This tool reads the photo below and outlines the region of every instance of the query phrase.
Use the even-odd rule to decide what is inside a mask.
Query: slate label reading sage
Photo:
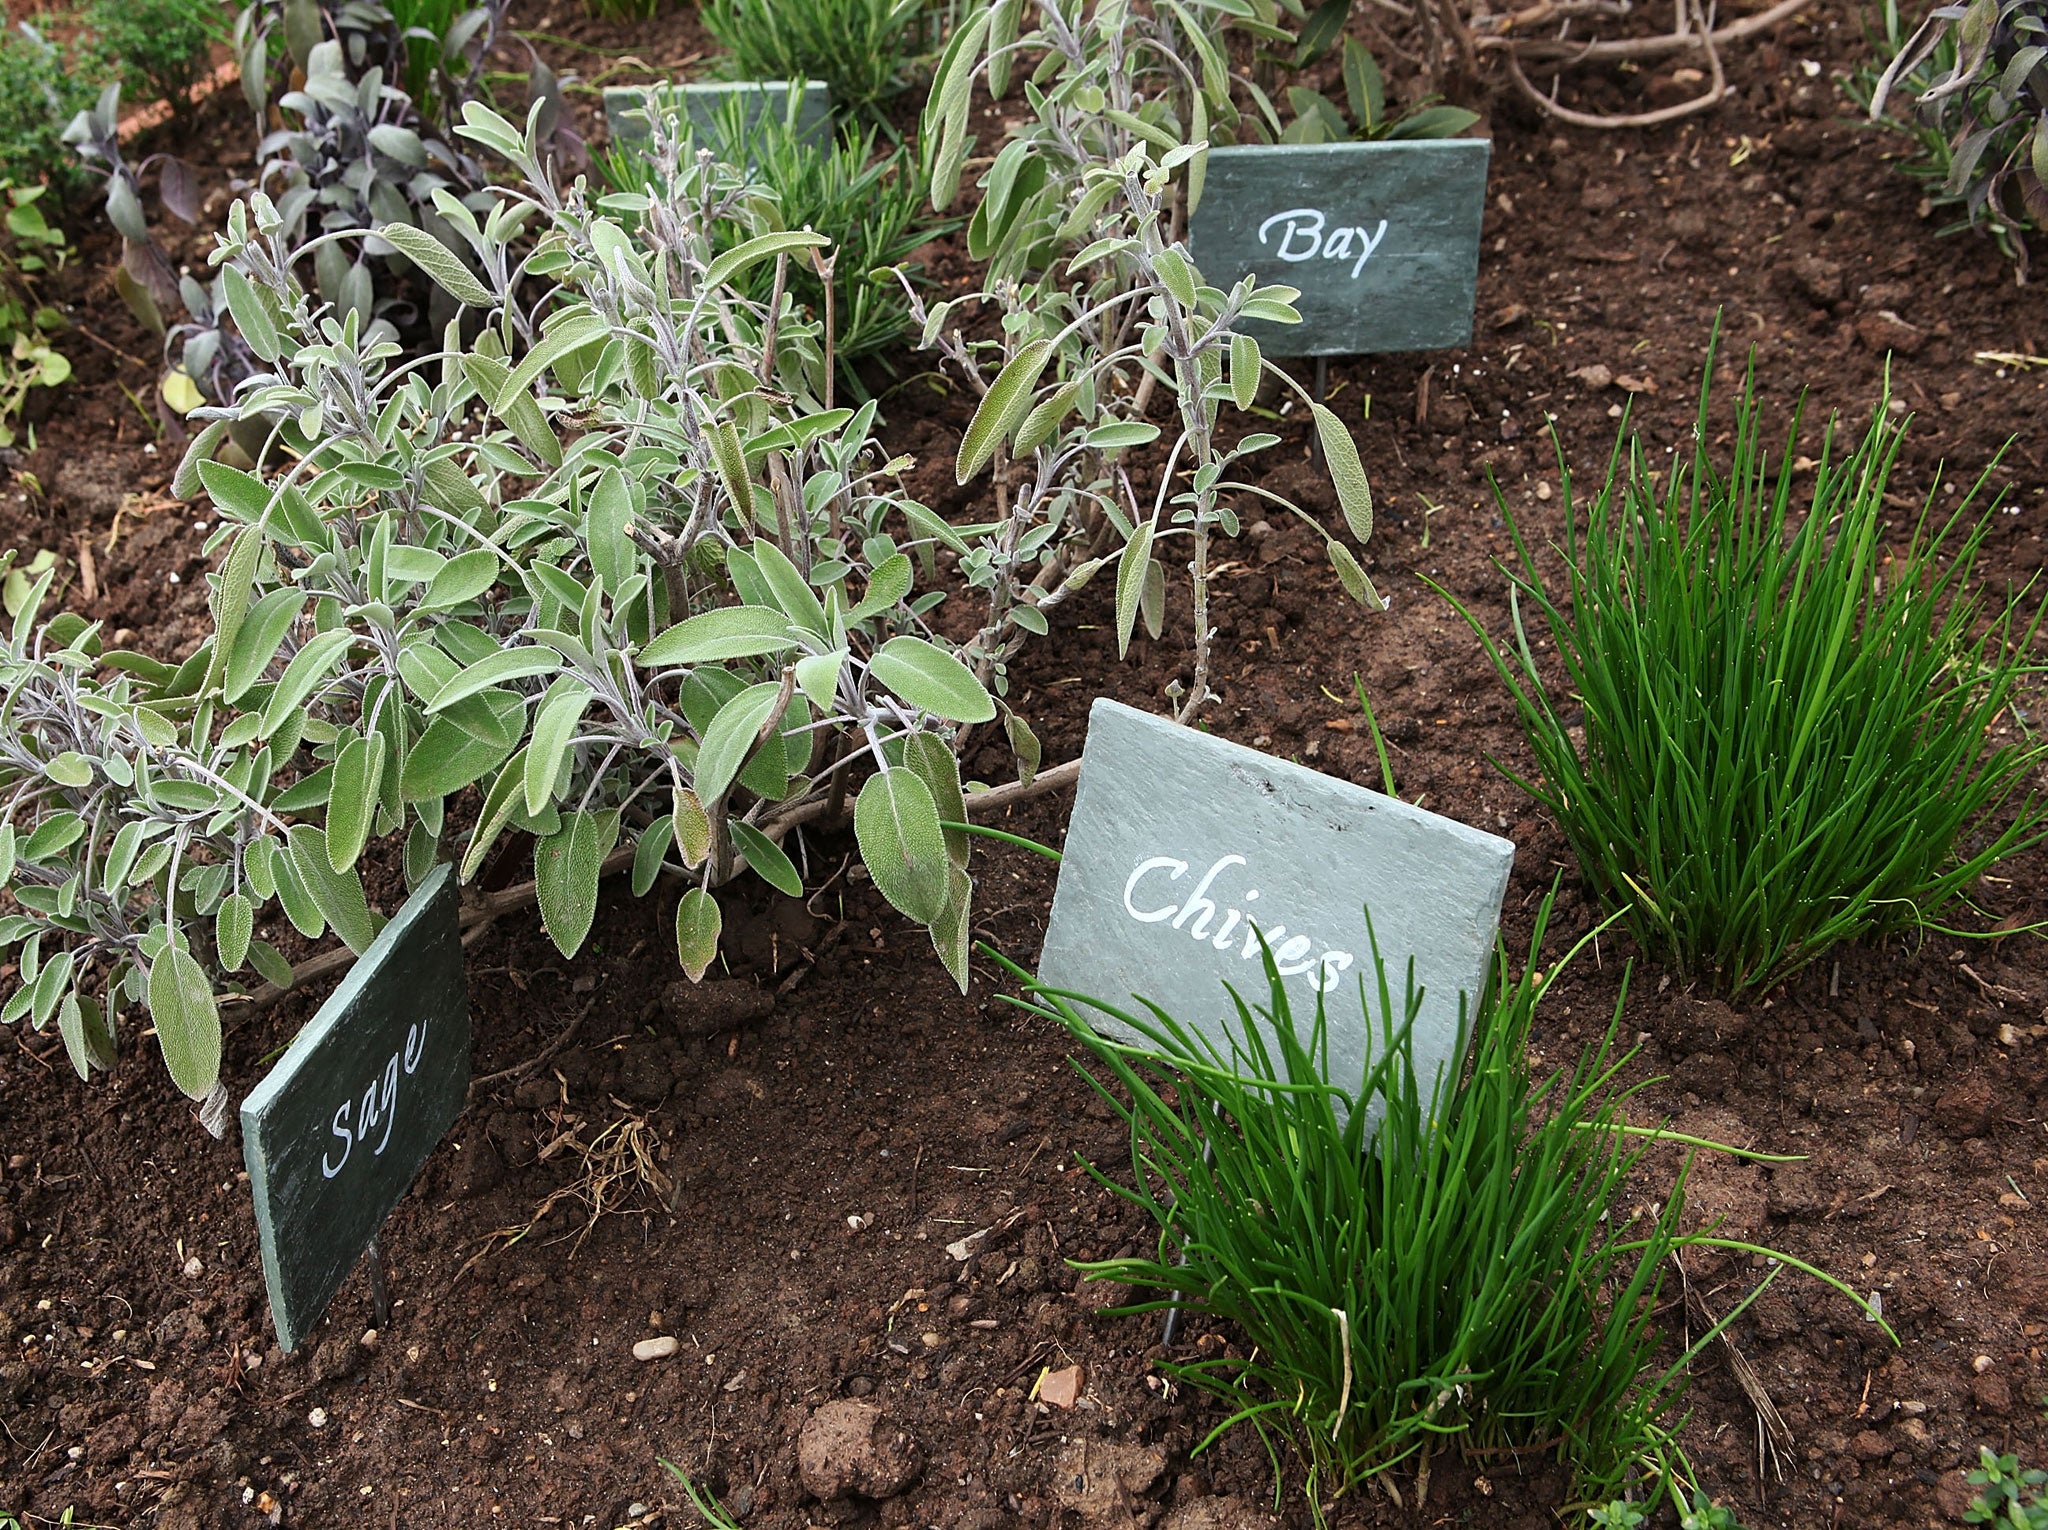
[[[1304,356],[1423,350],[1464,345],[1470,340],[1490,144],[1482,138],[1309,145],[1244,145],[1210,149],[1201,199],[1189,229],[1190,252],[1208,282],[1226,290],[1245,274],[1300,289],[1298,326],[1246,320],[1245,329],[1270,356]]]
[[[1514,848],[1512,842],[1304,767],[1103,699],[1095,701],[1039,973],[1040,981],[1127,1009],[1137,995],[1229,1048],[1225,1020],[1236,1021],[1226,982],[1253,1004],[1266,1002],[1260,936],[1265,938],[1304,1036],[1320,999],[1326,1002],[1334,1085],[1356,1091],[1379,1030],[1368,907],[1397,1004],[1412,955],[1416,982],[1426,990],[1413,1034],[1413,1057],[1423,1085],[1460,1065],[1460,996],[1476,1006],[1484,987]],[[1369,1017],[1357,1001],[1361,977],[1376,1007]]]
[[[243,1140],[273,1318],[283,1350],[292,1351],[314,1324],[464,1105],[470,1074],[470,1028],[454,878],[446,865],[438,866],[373,942],[241,1108]]]

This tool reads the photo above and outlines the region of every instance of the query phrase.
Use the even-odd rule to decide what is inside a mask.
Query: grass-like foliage
[[[869,115],[911,83],[913,59],[924,42],[927,0],[703,0],[699,13],[707,31],[728,51],[729,57],[716,62],[730,78],[761,80],[816,79],[828,84],[835,110]]]
[[[1592,887],[1652,955],[1679,976],[1737,995],[1776,984],[1840,942],[1927,923],[1968,893],[1978,876],[2040,837],[2042,816],[2032,796],[2015,803],[2045,748],[1992,735],[2024,673],[2041,611],[2028,620],[2017,597],[1995,611],[1970,578],[1991,519],[1981,481],[1948,513],[1928,504],[1901,529],[1887,526],[1886,488],[1907,425],[1880,405],[1862,439],[1844,442],[1832,427],[1810,480],[1794,468],[1797,410],[1778,459],[1770,458],[1752,376],[1739,403],[1727,457],[1717,462],[1704,385],[1692,452],[1655,474],[1639,441],[1617,450],[1591,507],[1582,510],[1565,472],[1564,594],[1554,593],[1512,514],[1514,638],[1497,644],[1462,606],[1512,691],[1540,773],[1538,781],[1517,780],[1556,814]],[[1560,674],[1548,680],[1539,633],[1555,645]]]
[[[1138,1017],[1079,996],[1033,989],[1033,999],[1085,1043],[1106,1078],[1089,1077],[1131,1131],[1132,1184],[1092,1171],[1159,1226],[1157,1253],[1084,1265],[1091,1278],[1127,1283],[1146,1294],[1128,1313],[1171,1304],[1236,1330],[1231,1349],[1169,1367],[1182,1380],[1225,1399],[1231,1414],[1207,1439],[1248,1422],[1274,1447],[1289,1440],[1305,1459],[1309,1502],[1322,1506],[1368,1478],[1445,1449],[1553,1450],[1572,1471],[1586,1504],[1617,1498],[1640,1470],[1662,1484],[1686,1469],[1673,1438],[1689,1352],[1657,1370],[1655,1314],[1673,1254],[1692,1246],[1748,1247],[1684,1228],[1686,1172],[1681,1168],[1655,1215],[1634,1212],[1626,1186],[1659,1134],[1631,1131],[1614,1029],[1572,1067],[1538,1078],[1527,1051],[1533,1015],[1556,972],[1535,967],[1551,908],[1546,899],[1520,976],[1501,952],[1491,992],[1477,1007],[1466,1071],[1449,1089],[1416,1076],[1409,1040],[1420,997],[1410,972],[1404,1001],[1379,953],[1355,1000],[1380,1038],[1363,1079],[1330,1080],[1327,1012],[1297,1017],[1268,959],[1269,1001],[1257,1008],[1237,997],[1226,1044],[1155,1008]],[[1092,1008],[1143,1039],[1135,1044],[1105,1037],[1085,1015]]]

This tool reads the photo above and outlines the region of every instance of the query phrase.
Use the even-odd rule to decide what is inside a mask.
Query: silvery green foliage
[[[2028,249],[2020,231],[2048,226],[2048,5],[2041,0],[1959,0],[1936,6],[1898,50],[1871,90],[1867,107],[1873,119],[1883,120],[1889,92],[1901,84],[1915,96],[1919,118],[1940,144],[1935,158],[1948,169],[1941,199],[1964,203],[1971,223],[1992,230],[2025,273]],[[1894,36],[1899,29],[1896,17],[1887,15]],[[2018,191],[2017,207],[2009,194]]]
[[[945,327],[958,300],[926,309],[912,293],[925,347],[936,349],[982,393],[956,463],[961,483],[993,469],[998,513],[962,564],[971,584],[988,592],[988,616],[967,657],[1000,694],[1007,662],[1028,634],[1048,631],[1046,610],[1113,561],[1120,652],[1141,616],[1154,637],[1161,633],[1167,595],[1166,560],[1186,552],[1195,630],[1193,679],[1178,707],[1185,721],[1207,700],[1211,650],[1210,537],[1239,533],[1239,504],[1270,499],[1316,528],[1347,592],[1370,610],[1384,605],[1341,536],[1245,477],[1241,463],[1280,438],[1258,432],[1225,444],[1218,431],[1223,406],[1248,411],[1266,377],[1295,388],[1312,413],[1350,535],[1362,544],[1371,535],[1371,496],[1353,438],[1337,418],[1266,361],[1239,321],[1298,322],[1294,289],[1242,280],[1227,293],[1204,282],[1181,237],[1187,210],[1198,202],[1211,132],[1228,135],[1237,117],[1222,29],[1232,23],[1283,36],[1234,0],[1174,0],[1140,11],[1120,0],[1078,6],[1058,0],[1002,0],[961,27],[941,64],[924,117],[926,163],[935,205],[951,204],[973,143],[966,110],[978,74],[1000,98],[1018,55],[1041,60],[1023,89],[1029,111],[990,163],[969,232],[970,253],[991,263],[992,287],[969,300],[1001,310],[1000,339],[971,341]],[[1157,489],[1141,495],[1122,461],[1132,448],[1154,449],[1163,429],[1146,417],[1155,389],[1167,392],[1175,413]]]
[[[756,264],[800,256],[824,242],[812,233],[765,232],[717,254],[711,229],[768,205],[741,174],[659,137],[651,192],[594,203],[581,183],[561,194],[545,173],[535,111],[525,133],[473,103],[462,132],[527,178],[479,216],[444,192],[439,206],[474,258],[465,263],[410,225],[380,230],[469,307],[480,338],[418,362],[298,281],[285,219],[260,192],[233,209],[216,255],[226,307],[265,368],[207,420],[179,472],[179,493],[205,488],[218,514],[211,636],[181,665],[97,652],[99,629],[68,615],[36,628],[45,574],[7,646],[0,880],[30,912],[2,927],[24,979],[5,1016],[62,1026],[81,1074],[113,1057],[113,1015],[136,998],[148,1004],[172,1078],[197,1099],[218,1086],[221,993],[290,974],[252,931],[270,901],[308,938],[332,931],[359,951],[377,930],[357,869],[371,839],[400,841],[410,880],[447,858],[472,878],[494,853],[531,855],[544,923],[565,954],[588,936],[602,867],[628,863],[643,894],[665,867],[689,882],[677,914],[679,960],[699,977],[717,952],[717,886],[748,869],[792,893],[806,880],[798,827],[851,801],[859,844],[878,888],[932,933],[949,970],[964,981],[970,890],[955,730],[996,718],[998,705],[925,618],[941,595],[916,589],[937,548],[969,545],[901,490],[871,435],[876,409],[820,409],[821,340],[792,302],[768,313],[735,286]],[[211,458],[230,424],[276,422],[250,473]]]

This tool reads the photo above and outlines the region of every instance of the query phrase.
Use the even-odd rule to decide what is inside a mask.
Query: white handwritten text
[[[1388,221],[1382,218],[1373,233],[1360,226],[1341,226],[1327,229],[1328,219],[1323,211],[1311,208],[1293,208],[1270,216],[1259,227],[1259,243],[1267,245],[1277,225],[1281,229],[1276,254],[1281,260],[1297,263],[1315,259],[1353,260],[1349,276],[1356,280],[1364,265],[1387,235]]]

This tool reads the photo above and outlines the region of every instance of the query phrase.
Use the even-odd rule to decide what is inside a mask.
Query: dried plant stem
[[[1701,94],[1686,102],[1641,113],[1619,114],[1586,113],[1564,106],[1537,89],[1524,73],[1520,53],[1511,47],[1506,53],[1508,71],[1519,92],[1544,114],[1572,125],[1607,130],[1641,128],[1681,119],[1709,110],[1720,103],[1728,89],[1719,51],[1707,12],[1696,0],[1679,0],[1680,13],[1697,19],[1697,31],[1680,34],[1698,43],[1705,51],[1711,78]]]

